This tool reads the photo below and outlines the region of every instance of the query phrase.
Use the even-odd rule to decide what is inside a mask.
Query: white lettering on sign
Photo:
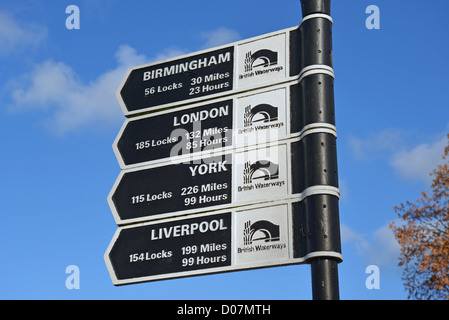
[[[231,61],[231,55],[230,51],[225,53],[221,53],[217,56],[213,55],[210,57],[206,57],[202,59],[196,59],[189,62],[182,63],[152,70],[143,73],[143,81],[147,81],[153,79],[169,76],[202,68],[227,62]]]
[[[151,230],[151,240],[157,240],[192,235],[198,232],[201,233],[205,233],[209,231],[213,232],[221,230],[227,230],[227,226],[225,226],[224,219],[219,219],[221,220],[204,221],[200,223],[185,224]]]
[[[140,261],[146,261],[159,259],[163,259],[172,257],[173,253],[172,251],[168,251],[162,250],[163,251],[152,253],[148,252],[142,253],[138,253],[130,254],[129,257],[129,262],[132,263]]]
[[[221,161],[217,163],[202,164],[200,165],[190,166],[189,168],[192,174],[192,177],[196,176],[197,172],[199,175],[203,175],[207,174],[220,172],[225,171],[227,171],[227,168],[225,166],[227,161],[225,160],[226,161]]]
[[[205,120],[209,118],[214,118],[221,117],[229,115],[229,108],[227,104],[226,106],[222,106],[218,108],[213,108],[210,110],[201,110],[201,111],[184,114],[178,119],[177,115],[174,117],[174,121],[173,125],[176,126],[182,125],[195,122],[197,121],[201,121]]]

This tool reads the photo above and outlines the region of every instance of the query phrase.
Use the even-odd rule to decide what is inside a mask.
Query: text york
[[[192,177],[197,175],[196,174],[202,175],[220,172],[225,171],[227,171],[226,165],[227,161],[221,161],[217,163],[202,164],[200,165],[190,166],[189,168],[191,172],[192,176]]]

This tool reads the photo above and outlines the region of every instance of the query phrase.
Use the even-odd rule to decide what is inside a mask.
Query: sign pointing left
[[[331,256],[341,260],[341,254],[332,250],[318,251],[307,244],[307,237],[303,234],[307,228],[302,216],[301,203],[291,198],[291,200],[236,209],[226,210],[168,219],[122,227],[117,230],[104,256],[105,261],[114,285],[120,285],[173,278],[275,266],[305,263],[310,257],[323,256]]]
[[[190,56],[185,58],[141,68],[136,68],[131,71],[119,92],[119,100],[122,100],[128,111],[132,112],[187,99],[200,97],[216,93],[232,90],[233,64],[233,47],[223,49],[201,54]]]
[[[281,83],[297,79],[299,75],[297,53],[298,49],[295,40],[297,36],[298,27],[294,27],[237,42],[224,46],[206,50],[159,62],[138,66],[129,70],[116,93],[117,98],[126,117],[183,104],[191,103]]]

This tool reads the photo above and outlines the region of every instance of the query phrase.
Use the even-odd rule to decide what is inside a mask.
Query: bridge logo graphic
[[[279,165],[273,162],[266,160],[260,160],[253,163],[249,162],[245,162],[244,173],[244,183],[247,184],[252,183],[256,179],[270,180],[279,178]]]
[[[252,108],[250,104],[245,108],[244,117],[244,127],[248,127],[258,122],[264,122],[264,123],[268,122],[277,121],[278,119],[278,108],[273,106],[269,104],[260,104]]]
[[[245,58],[244,66],[245,72],[250,72],[254,69],[260,67],[265,68],[274,65],[278,64],[278,53],[267,49],[262,49],[253,53],[250,51],[246,53]]]
[[[244,245],[251,245],[253,242],[258,241],[271,242],[280,240],[280,229],[279,225],[277,225],[269,221],[265,220],[260,220],[253,223],[249,220],[249,221],[245,222],[243,233]]]

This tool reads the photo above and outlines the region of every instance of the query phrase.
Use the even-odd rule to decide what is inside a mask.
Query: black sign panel
[[[125,223],[143,217],[167,214],[172,212],[189,210],[231,203],[232,166],[230,161],[225,160],[223,156],[194,161],[187,163],[175,164],[135,171],[122,172],[113,190],[110,203],[112,211]]]
[[[305,263],[309,258],[321,256],[334,257],[341,260],[341,251],[339,243],[339,234],[325,233],[329,235],[325,246],[314,246],[312,238],[321,236],[323,226],[310,223],[310,217],[314,214],[313,209],[317,203],[313,200],[296,198],[280,201],[273,201],[269,203],[199,214],[192,216],[167,219],[121,227],[117,230],[105,253],[104,258],[114,284],[120,285],[173,278],[234,271],[264,267]],[[337,196],[328,194],[326,190],[321,190],[319,197],[326,199],[326,204],[334,206],[338,200]]]
[[[129,112],[150,108],[152,107],[224,92],[233,90],[234,46],[167,62],[135,69],[131,71],[120,91],[120,95]]]
[[[281,199],[286,199],[296,194],[310,194],[312,186],[329,186],[338,187],[337,168],[333,165],[317,159],[331,158],[335,151],[335,136],[333,132],[317,131],[326,128],[317,128],[315,132],[301,138],[291,139],[276,143],[236,150],[228,150],[216,156],[208,157],[199,156],[172,163],[168,163],[162,166],[150,165],[122,171],[116,181],[108,197],[108,202],[117,224],[121,225],[183,215],[261,203]],[[316,169],[310,170],[311,162],[315,164]]]
[[[127,122],[117,142],[117,149],[124,166],[128,166],[150,161],[184,155],[220,147],[232,146],[233,100],[231,99],[201,106],[196,108],[183,110]]]
[[[117,98],[125,116],[132,116],[175,106],[242,92],[298,79],[302,68],[299,58],[300,44],[298,27],[293,27],[226,45],[162,61],[134,67],[127,72],[116,93]]]
[[[109,259],[118,280],[149,277],[174,273],[229,266],[231,262],[231,212],[216,215],[155,224],[134,228],[122,229],[109,254]]]

